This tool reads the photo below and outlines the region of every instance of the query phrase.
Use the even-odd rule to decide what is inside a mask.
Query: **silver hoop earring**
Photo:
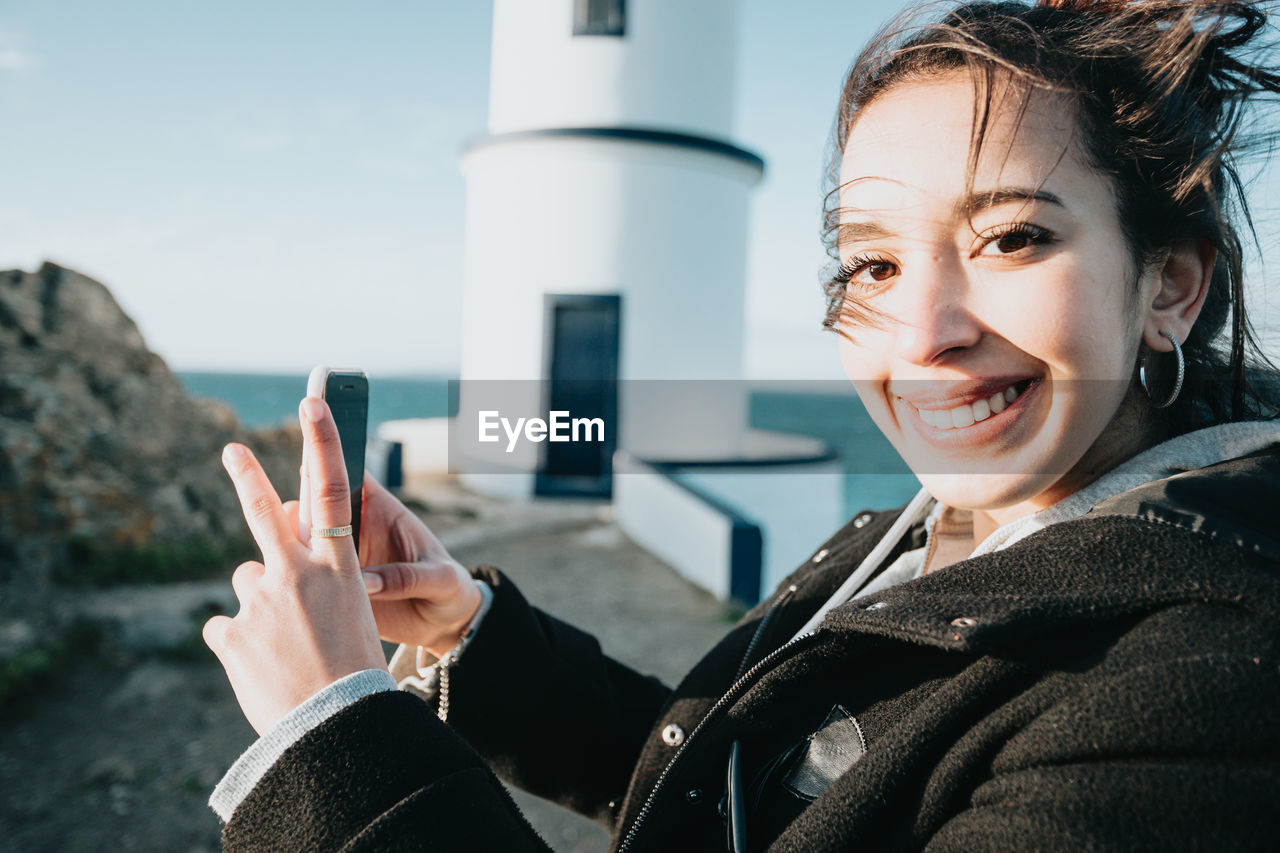
[[[1139,373],[1140,384],[1154,408],[1159,409],[1168,407],[1176,400],[1182,387],[1185,373],[1185,363],[1183,353],[1177,340],[1173,335],[1161,329],[1160,334],[1171,341],[1177,362],[1177,376],[1171,393],[1168,398],[1161,403],[1156,403],[1147,384],[1146,371],[1146,355],[1142,357]]]

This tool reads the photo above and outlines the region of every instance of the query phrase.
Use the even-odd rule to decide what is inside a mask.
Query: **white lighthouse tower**
[[[481,380],[521,380],[543,381],[543,397],[560,382],[571,399],[584,380],[620,384],[620,445],[660,456],[697,454],[699,441],[715,441],[715,453],[735,446],[747,420],[739,380],[742,372],[747,222],[750,190],[763,175],[763,159],[731,142],[736,68],[736,0],[495,0],[488,133],[471,144],[461,159],[467,187],[466,262],[461,371],[464,411],[469,393],[498,393],[508,406],[519,385],[491,386]],[[672,388],[629,380],[724,380],[699,390],[726,398],[698,408],[703,428],[667,428],[644,417],[661,418],[665,406],[633,395],[674,393]],[[516,493],[542,489],[528,477],[514,480]],[[517,469],[535,464],[527,453],[511,460]],[[474,486],[493,489],[493,478],[470,478]],[[513,478],[500,478],[509,492]]]
[[[495,0],[488,133],[471,143],[462,158],[467,198],[461,377],[457,414],[451,428],[451,467],[473,489],[517,497],[539,494],[612,495],[615,518],[626,533],[704,587],[724,597],[752,602],[834,527],[839,518],[840,470],[834,455],[821,441],[749,430],[747,385],[742,381],[748,217],[751,188],[763,177],[764,160],[732,142],[738,0]],[[601,443],[520,443],[500,434],[477,439],[476,426],[492,416],[547,414],[601,415],[611,431]]]

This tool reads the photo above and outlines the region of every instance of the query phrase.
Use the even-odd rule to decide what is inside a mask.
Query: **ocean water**
[[[270,426],[286,421],[293,423],[297,421],[297,407],[307,390],[307,376],[203,372],[177,372],[178,377],[192,394],[221,400],[231,406],[244,424],[251,426]],[[448,413],[448,377],[375,377],[371,381],[369,421],[371,432],[378,424],[389,420],[443,416]]]
[[[803,434],[823,439],[840,453],[845,471],[844,485],[845,511],[850,515],[862,509],[884,509],[902,505],[918,490],[918,483],[873,423],[850,387],[838,383],[822,384],[819,390],[790,390],[784,382],[768,382],[756,387],[750,398],[750,422],[756,428]],[[263,426],[296,421],[298,401],[305,395],[307,376],[198,372],[178,372],[178,376],[192,394],[219,399],[229,405],[249,426]],[[446,416],[449,412],[449,377],[375,377],[370,380],[370,430],[387,420]]]

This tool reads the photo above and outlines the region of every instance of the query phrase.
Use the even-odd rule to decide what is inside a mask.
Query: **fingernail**
[[[301,406],[304,416],[309,420],[316,423],[324,417],[324,405],[318,398],[310,397],[306,397],[302,402]]]
[[[383,580],[380,574],[372,572],[365,572],[363,575],[367,593],[373,594],[379,592],[383,587]]]
[[[236,460],[244,458],[246,454],[246,450],[242,445],[236,444],[228,444],[224,449],[224,459],[229,460]]]

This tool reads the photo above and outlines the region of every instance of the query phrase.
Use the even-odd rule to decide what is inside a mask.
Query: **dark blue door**
[[[610,497],[612,482],[611,457],[617,446],[618,370],[620,319],[620,296],[609,294],[548,294],[546,298],[546,319],[544,343],[544,415],[550,422],[551,412],[567,412],[570,419],[580,425],[574,440],[564,442],[544,441],[534,492],[540,495]],[[589,423],[598,420],[604,424],[602,432]]]

